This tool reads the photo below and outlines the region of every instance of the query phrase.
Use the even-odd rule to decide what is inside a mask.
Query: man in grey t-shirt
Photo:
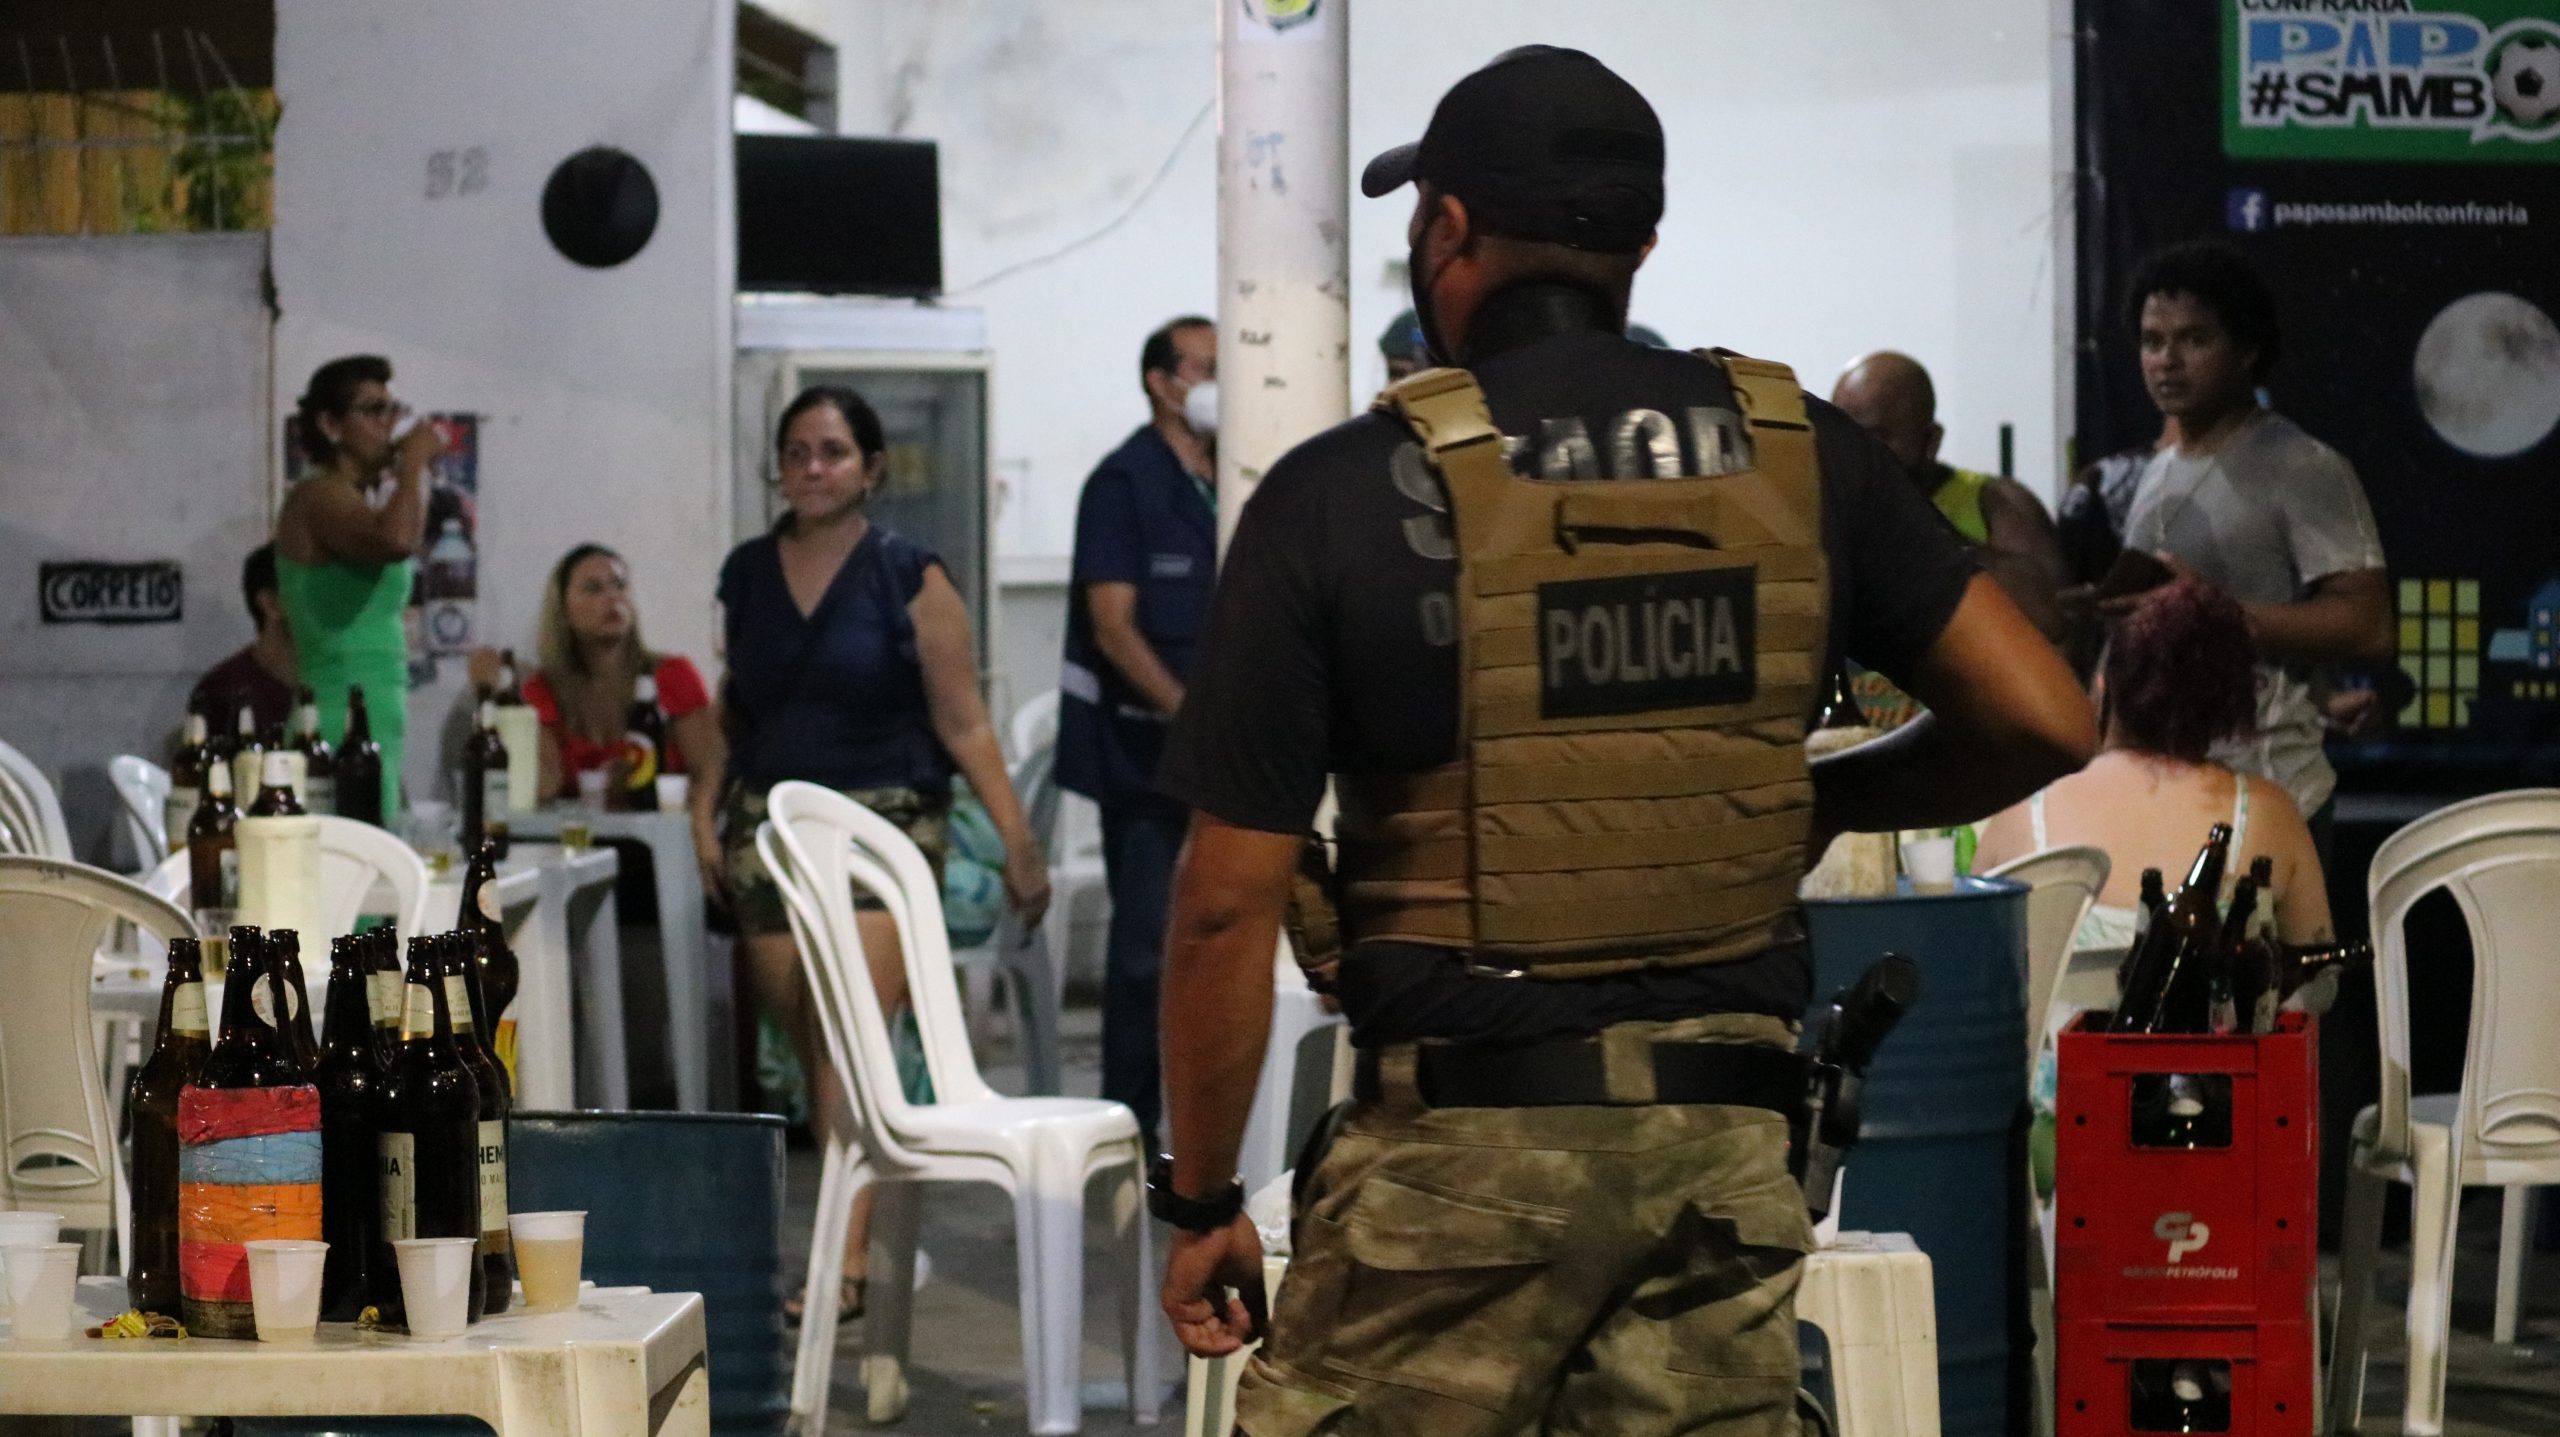
[[[2139,335],[2144,382],[2164,417],[2175,421],[2180,440],[2153,455],[2138,483],[2126,528],[2126,548],[2156,552],[2175,573],[2198,576],[2240,599],[2261,653],[2257,734],[2216,754],[2224,763],[2283,785],[2322,839],[2336,776],[2322,750],[2325,673],[2339,665],[2386,665],[2395,654],[2394,627],[2384,558],[2369,504],[2346,458],[2289,420],[2259,407],[2254,390],[2276,358],[2278,334],[2272,294],[2243,258],[2227,245],[2203,241],[2158,252],[2138,269],[2127,300]]]

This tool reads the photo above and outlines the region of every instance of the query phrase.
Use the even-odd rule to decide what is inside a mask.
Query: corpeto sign
[[[48,624],[92,623],[105,624],[177,623],[183,618],[183,581],[181,567],[173,560],[131,562],[95,561],[47,561],[39,566],[39,605],[41,621]]]

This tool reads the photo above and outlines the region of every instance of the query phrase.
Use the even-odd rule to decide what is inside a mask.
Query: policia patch
[[[1745,566],[1549,583],[1537,587],[1541,716],[1549,718],[1645,713],[1744,702],[1756,695],[1755,613],[1756,567]]]

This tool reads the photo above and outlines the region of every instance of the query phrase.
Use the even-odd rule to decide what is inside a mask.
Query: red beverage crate
[[[2317,1098],[2316,1029],[2304,1014],[2284,1014],[2277,1032],[2264,1035],[2112,1035],[2101,1030],[2107,1014],[2086,1014],[2060,1036],[2056,1122],[2055,1285],[2057,1322],[2218,1325],[2304,1322],[2316,1286]],[[2200,1078],[2215,1108],[2227,1082],[2228,1145],[2193,1148],[2136,1144],[2136,1087],[2156,1088],[2159,1074]]]
[[[2057,1334],[2056,1437],[2140,1437],[2160,1431],[2228,1432],[2233,1437],[2312,1437],[2314,1413],[2315,1351],[2312,1324],[2300,1322],[2188,1326],[2074,1322],[2061,1324]],[[2188,1370],[2204,1375],[2216,1397],[2200,1409],[2206,1420],[2191,1429],[2136,1412],[2137,1383],[2156,1383],[2170,1363],[2193,1364]]]

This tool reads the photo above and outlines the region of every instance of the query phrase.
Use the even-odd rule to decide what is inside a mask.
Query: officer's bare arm
[[[1905,685],[1930,713],[1883,738],[1813,761],[1817,838],[1843,831],[1880,831],[1970,822],[2007,807],[2087,762],[2097,747],[2096,722],[2090,704],[2066,664],[1989,575],[1976,575],[1950,620]]]
[[[1085,598],[1097,644],[1110,664],[1159,712],[1170,716],[1179,709],[1184,686],[1167,669],[1137,626],[1137,584],[1125,582],[1096,582],[1085,587]]]
[[[1985,562],[2029,620],[2050,640],[2060,641],[2066,627],[2066,615],[2056,595],[2070,581],[2056,526],[2040,501],[2024,485],[2009,479],[1994,479],[1982,496],[1989,541]]]
[[[1301,841],[1299,836],[1243,828],[1195,811],[1174,878],[1161,981],[1161,1046],[1174,1183],[1179,1192],[1211,1193],[1235,1176],[1238,1151],[1268,1039],[1276,945]]]

